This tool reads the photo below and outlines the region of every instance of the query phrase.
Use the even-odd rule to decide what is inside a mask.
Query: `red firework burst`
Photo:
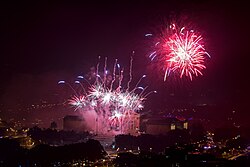
[[[171,25],[160,39],[161,42],[158,42],[154,45],[157,46],[155,51],[151,53],[149,57],[153,60],[154,58],[158,56],[160,61],[164,61],[164,69],[165,71],[164,80],[173,73],[177,74],[181,79],[184,75],[188,77],[192,80],[193,76],[202,75],[202,70],[206,68],[204,64],[205,62],[205,56],[209,56],[205,49],[203,45],[203,39],[201,35],[199,35],[192,30],[188,30],[184,27],[178,29],[175,24],[171,24]]]

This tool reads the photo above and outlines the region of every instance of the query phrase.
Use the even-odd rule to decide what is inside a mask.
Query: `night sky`
[[[250,25],[249,21],[250,11],[245,3],[239,2],[195,1],[176,1],[154,1],[148,2],[138,1],[134,2],[122,1],[106,1],[102,3],[70,2],[55,1],[50,3],[44,2],[1,2],[1,23],[0,27],[1,51],[0,72],[1,76],[0,91],[0,118],[8,119],[12,118],[19,119],[23,117],[30,120],[34,120],[38,114],[44,117],[58,117],[66,114],[58,108],[46,110],[26,112],[25,107],[35,104],[40,104],[44,101],[49,104],[55,104],[60,103],[67,98],[63,89],[58,87],[57,82],[62,79],[73,80],[79,74],[85,74],[89,72],[91,67],[96,65],[98,61],[98,56],[107,57],[110,65],[117,59],[127,69],[132,51],[135,51],[134,60],[134,77],[138,79],[144,74],[148,75],[146,81],[142,83],[159,92],[147,100],[145,110],[159,111],[159,110],[168,112],[170,108],[183,108],[183,106],[196,106],[202,104],[207,104],[214,107],[206,115],[212,120],[227,118],[232,111],[236,111],[238,124],[249,126],[249,107],[247,103],[249,88],[249,72],[248,67],[250,52],[249,54]],[[188,17],[202,33],[206,41],[206,49],[212,57],[206,63],[207,68],[202,76],[197,77],[191,82],[187,80],[172,80],[168,82],[163,82],[163,76],[156,74],[148,59],[150,41],[145,38],[144,34],[153,32],[157,27],[162,26],[172,16]],[[65,107],[68,111],[72,109]]]

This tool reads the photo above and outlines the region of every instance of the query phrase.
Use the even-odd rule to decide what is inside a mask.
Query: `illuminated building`
[[[188,129],[188,122],[184,120],[180,120],[176,118],[170,117],[166,117],[168,118],[152,118],[148,120],[147,119],[146,126],[146,133],[149,134],[156,135],[160,134],[164,134],[172,130],[179,129]]]

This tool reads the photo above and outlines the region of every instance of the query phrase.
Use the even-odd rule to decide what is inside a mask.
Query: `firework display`
[[[205,63],[206,56],[211,57],[206,51],[203,44],[203,37],[193,30],[186,27],[179,27],[175,24],[170,24],[170,26],[164,29],[160,37],[156,37],[156,41],[153,47],[154,47],[153,51],[149,54],[149,58],[153,61],[157,61],[160,66],[164,69],[164,82],[171,74],[178,75],[181,79],[184,75],[192,80],[194,76],[203,75],[201,71],[206,68]],[[146,34],[145,37],[151,37],[153,34]]]
[[[92,85],[84,76],[78,76],[77,78],[78,80],[74,82],[82,86],[83,92],[81,95],[77,94],[75,90],[74,91],[76,94],[69,99],[69,104],[75,107],[75,109],[81,112],[85,120],[92,124],[88,124],[89,128],[97,133],[128,133],[132,129],[138,128],[134,121],[138,118],[139,114],[137,113],[143,108],[143,104],[149,94],[156,93],[156,91],[146,92],[147,87],[144,88],[139,85],[142,79],[146,77],[146,75],[144,75],[140,78],[135,87],[130,90],[130,85],[132,81],[132,63],[133,59],[131,57],[129,72],[129,79],[125,84],[123,80],[124,76],[124,71],[117,62],[117,60],[115,60],[112,73],[109,73],[107,69],[107,59],[105,59],[105,63],[103,71],[99,73],[99,62],[97,65],[96,70],[91,74],[96,78]],[[59,84],[65,83],[65,81],[58,81]],[[69,85],[73,90],[73,88],[69,83]]]

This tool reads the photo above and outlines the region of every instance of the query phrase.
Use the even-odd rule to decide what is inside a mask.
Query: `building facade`
[[[172,130],[179,129],[188,129],[188,122],[184,120],[180,120],[176,118],[172,117],[168,117],[166,118],[151,118],[146,121],[146,133],[148,134],[157,135],[161,134],[165,134],[170,131]]]

